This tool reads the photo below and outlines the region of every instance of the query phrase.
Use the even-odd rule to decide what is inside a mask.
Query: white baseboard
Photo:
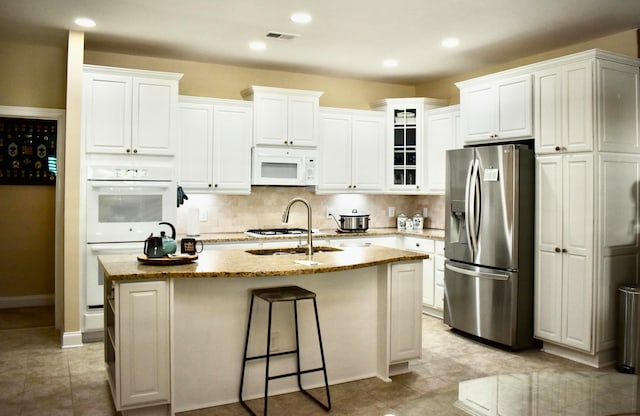
[[[26,296],[4,297],[0,297],[0,309],[18,308],[25,307],[49,306],[54,305],[54,295],[52,294],[50,295],[38,295]]]
[[[615,363],[615,350],[613,349],[603,351],[594,355],[578,351],[572,349],[546,342],[545,341],[541,350],[546,353],[564,358],[590,366],[596,368],[601,368]]]
[[[62,334],[61,347],[64,348],[70,348],[79,347],[83,346],[82,338],[82,334],[79,330],[74,332],[65,332]]]

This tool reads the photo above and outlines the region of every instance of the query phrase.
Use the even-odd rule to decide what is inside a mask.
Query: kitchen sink
[[[255,255],[262,255],[266,256],[275,255],[303,254],[306,254],[308,248],[304,247],[284,247],[278,248],[254,249],[246,250],[247,253]],[[342,249],[328,246],[320,246],[316,247],[313,247],[313,253],[343,251]]]

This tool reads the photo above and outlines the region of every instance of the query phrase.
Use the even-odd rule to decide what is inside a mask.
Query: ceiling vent
[[[290,40],[298,37],[301,35],[295,34],[286,33],[278,32],[270,32],[266,34],[266,38],[275,39]]]

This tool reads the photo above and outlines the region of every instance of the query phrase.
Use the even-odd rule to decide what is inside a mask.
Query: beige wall
[[[453,76],[447,78],[421,84],[416,87],[416,94],[419,96],[448,99],[451,104],[459,103],[459,92],[457,88],[454,84],[457,82],[541,61],[595,48],[602,49],[627,55],[637,57],[639,56],[638,33],[638,29],[634,29],[605,37],[596,39],[562,48],[530,56],[504,64],[483,68],[479,70]]]
[[[54,236],[55,186],[19,186],[5,185],[0,187],[0,228],[3,233],[3,248],[0,252],[0,297],[43,295],[52,295],[54,291],[54,261],[55,243]]]
[[[268,70],[262,70],[225,65],[118,54],[86,50],[84,62],[90,64],[183,73],[184,75],[180,82],[180,94],[233,99],[242,99],[241,91],[252,85],[299,89],[316,90],[325,92],[320,99],[321,106],[363,109],[369,109],[371,102],[383,98],[415,96],[415,87],[406,85],[369,82],[343,78],[338,78],[307,74]]]
[[[15,106],[25,106],[62,109],[65,105],[66,85],[65,79],[66,61],[66,45],[52,46],[35,45],[24,43],[11,43],[0,41],[0,92],[0,105]]]
[[[6,240],[6,245],[0,256],[0,298],[17,296],[54,295],[54,243],[55,187],[47,186],[0,186],[0,227]],[[64,46],[57,47],[19,43],[0,42],[0,105],[51,108],[61,109],[65,107],[66,84],[65,80],[66,50]]]

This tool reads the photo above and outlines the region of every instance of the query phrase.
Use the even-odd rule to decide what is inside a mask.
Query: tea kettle
[[[163,257],[176,252],[177,248],[177,244],[175,240],[175,227],[171,224],[167,222],[160,222],[159,225],[167,225],[171,228],[172,236],[167,238],[165,231],[161,231],[160,236],[153,236],[153,232],[145,241],[144,246],[144,254],[151,258]]]
[[[171,223],[167,222],[160,222],[159,225],[168,225],[171,229],[171,237],[167,237],[165,231],[161,231],[162,243],[162,247],[165,255],[174,254],[177,250],[177,244],[175,240],[176,234],[175,227]]]

